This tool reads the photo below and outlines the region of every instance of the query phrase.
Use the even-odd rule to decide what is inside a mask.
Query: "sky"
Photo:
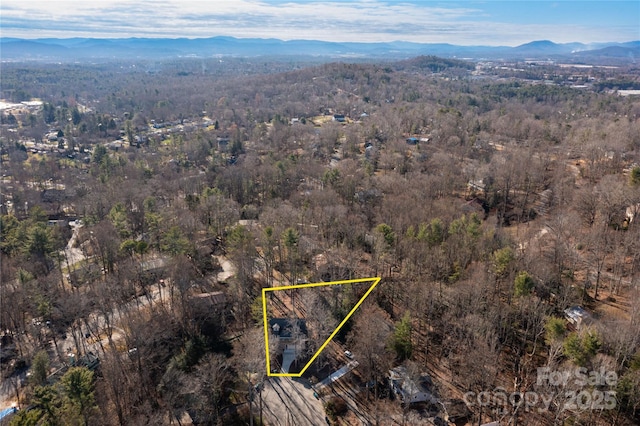
[[[75,37],[116,38],[138,37],[195,38],[230,36],[241,38],[266,38],[361,42],[409,41],[423,43],[448,43],[462,45],[515,46],[535,40],[550,40],[557,43],[580,42],[584,43],[607,42],[622,42],[640,40],[640,1],[580,1],[576,0],[520,1],[487,0],[483,1],[436,1],[414,0],[394,1],[366,0],[91,0],[0,0],[0,36],[32,39],[41,38],[71,38]]]

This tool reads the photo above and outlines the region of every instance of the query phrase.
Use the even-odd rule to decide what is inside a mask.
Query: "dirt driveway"
[[[265,424],[271,426],[325,425],[326,425],[324,408],[321,401],[315,398],[310,384],[304,379],[288,377],[271,377],[265,383],[262,391],[263,405],[263,413]]]

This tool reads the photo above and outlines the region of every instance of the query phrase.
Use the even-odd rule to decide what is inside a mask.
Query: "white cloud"
[[[387,2],[376,0],[345,1],[277,2],[250,0],[218,0],[212,1],[174,0],[94,0],[85,3],[74,0],[41,1],[3,0],[0,7],[2,12],[2,35],[30,38],[56,37],[208,37],[220,35],[286,39],[315,39],[333,41],[388,41],[401,40],[433,43],[514,45],[542,38],[550,38],[557,42],[611,40],[611,31],[575,27],[567,28],[539,25],[518,25],[501,22],[491,22],[479,7],[431,7],[425,2]]]

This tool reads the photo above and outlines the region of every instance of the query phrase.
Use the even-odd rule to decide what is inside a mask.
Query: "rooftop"
[[[291,338],[295,332],[296,327],[299,333],[306,336],[307,334],[306,322],[302,319],[296,318],[273,318],[269,320],[269,327],[273,334],[285,339]]]
[[[574,306],[564,310],[565,315],[567,319],[574,324],[578,324],[586,320],[590,320],[591,316],[585,309],[580,306]]]

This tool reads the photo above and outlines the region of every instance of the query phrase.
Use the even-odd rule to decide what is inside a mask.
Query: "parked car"
[[[344,353],[347,358],[349,359],[353,359],[354,357],[351,351],[346,350]]]

